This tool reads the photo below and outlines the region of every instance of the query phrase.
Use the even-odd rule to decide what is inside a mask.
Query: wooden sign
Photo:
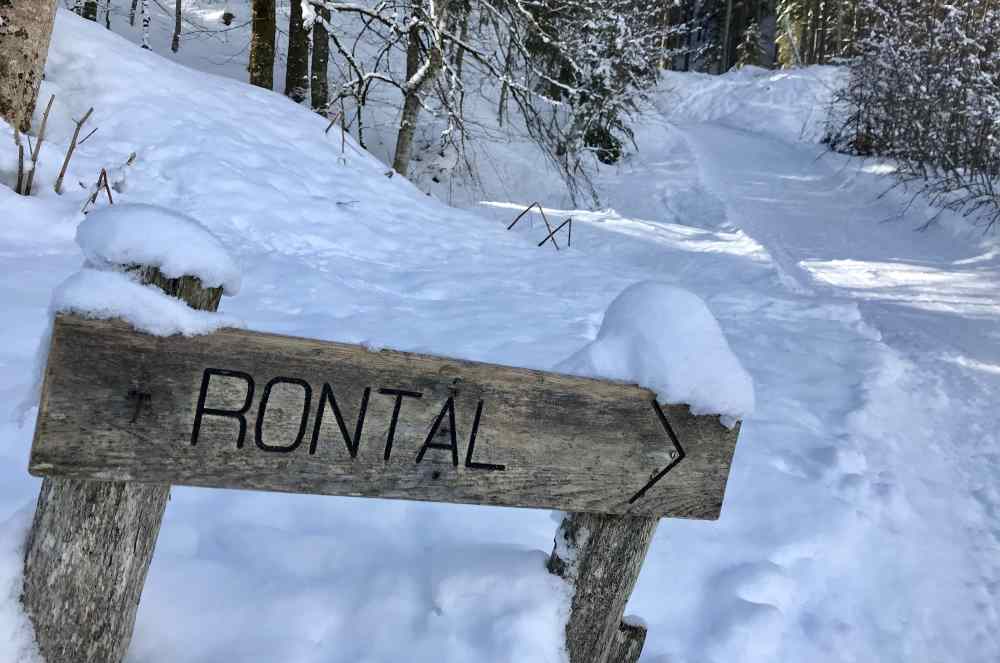
[[[155,337],[135,331],[125,323],[59,315],[55,321],[30,463],[31,474],[105,481],[124,481],[559,509],[576,512],[717,519],[739,429],[726,429],[715,416],[693,416],[685,405],[659,405],[650,391],[631,385],[544,372],[238,330],[224,330],[200,337]]]

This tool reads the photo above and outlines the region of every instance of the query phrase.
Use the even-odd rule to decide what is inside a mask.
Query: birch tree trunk
[[[151,18],[149,11],[149,0],[141,0],[142,18],[142,42],[141,47],[147,50],[151,50],[149,42],[149,31]]]
[[[253,0],[252,9],[252,26],[249,61],[249,82],[253,85],[273,90],[273,73],[274,65],[276,25],[274,0]]]
[[[444,64],[445,46],[443,35],[448,17],[448,2],[428,3],[415,8],[414,16],[418,15],[427,23],[428,43],[424,45],[427,53],[425,62],[421,62],[421,22],[416,20],[410,30],[407,51],[407,80],[404,86],[404,104],[397,139],[392,169],[403,176],[407,175],[416,123],[421,104],[420,99],[421,92],[433,83]],[[425,10],[430,7],[438,13],[431,15]]]
[[[33,624],[39,649],[48,663],[119,663],[126,656],[142,591],[170,490],[170,485],[105,482],[45,478],[43,482],[26,548],[22,603]],[[148,267],[139,269],[140,281],[151,284],[201,310],[217,310],[222,288],[203,289],[198,278],[167,279],[155,268]]]
[[[284,94],[297,103],[305,99],[309,91],[309,36],[304,27],[301,0],[290,0],[290,12],[288,30],[288,46]]]
[[[311,97],[311,106],[314,111],[321,113],[327,113],[329,101],[328,71],[329,50],[329,38],[326,27],[330,19],[330,10],[317,6],[315,9],[319,18],[312,26],[312,53],[310,81]],[[346,117],[341,119],[346,122]]]
[[[398,131],[393,164],[393,169],[401,175],[406,176],[411,155],[413,138],[417,119],[420,109],[419,91],[408,84],[413,80],[419,71],[420,61],[420,43],[419,28],[415,27],[410,30],[407,50],[406,69],[407,83],[400,124]]]
[[[29,1],[0,2],[0,116],[23,133],[29,131],[40,84],[42,77],[53,26],[57,0],[33,0]]]

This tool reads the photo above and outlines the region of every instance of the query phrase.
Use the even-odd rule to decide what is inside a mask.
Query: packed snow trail
[[[772,438],[758,473],[748,466],[758,463],[739,454],[734,469],[754,472],[752,483],[797,496],[795,505],[770,505],[777,527],[759,530],[761,514],[744,516],[754,529],[734,538],[763,544],[757,552],[689,588],[706,598],[706,614],[674,615],[649,630],[654,647],[664,629],[702,626],[705,640],[667,645],[682,660],[730,660],[755,652],[764,660],[995,660],[1000,654],[997,639],[1000,569],[996,516],[1000,513],[996,396],[1000,388],[1000,260],[938,227],[919,234],[910,230],[926,219],[915,214],[888,224],[901,202],[879,197],[885,182],[873,182],[856,163],[821,156],[822,149],[715,124],[676,126],[652,121],[641,143],[647,147],[617,179],[647,182],[669,194],[693,163],[699,173],[684,193],[657,197],[667,212],[695,223],[747,234],[765,250],[787,295],[770,292],[769,303],[754,310],[757,329],[781,329],[771,372],[756,364],[759,410],[745,426],[740,454],[760,438]],[[683,578],[703,566],[707,542],[689,538],[670,559],[671,572]],[[741,505],[763,502],[739,497],[760,487],[731,482],[722,528],[740,529]],[[669,596],[646,594],[651,585],[641,581],[632,607],[641,614],[654,614]],[[628,189],[612,201],[618,215],[631,216],[636,198]],[[738,353],[750,357],[737,320],[724,319]],[[828,619],[824,603],[847,607],[856,620]],[[817,531],[801,539],[810,512],[823,515]],[[658,545],[671,546],[665,531],[685,528],[673,522],[662,525]],[[774,471],[801,485],[781,489]],[[689,555],[697,561],[693,570],[675,565]],[[636,212],[652,216],[648,197]],[[748,302],[748,297],[733,290],[729,296]],[[801,498],[815,491],[813,506]]]
[[[1000,529],[998,391],[996,255],[940,228],[918,235],[907,230],[925,218],[921,208],[898,224],[880,223],[894,208],[877,197],[885,176],[816,158],[819,148],[782,142],[769,124],[792,129],[810,108],[810,74],[776,74],[763,85],[750,75],[687,78],[699,97],[687,109],[712,111],[709,125],[663,112],[637,128],[641,151],[621,166],[603,171],[597,183],[616,212],[579,212],[572,250],[538,249],[540,227],[529,221],[506,233],[509,208],[472,213],[441,206],[351,143],[323,139],[326,121],[274,94],[177,66],[60,10],[43,93],[58,92],[38,177],[40,196],[25,199],[0,186],[0,298],[8,323],[0,328],[0,388],[8,414],[31,390],[35,352],[53,288],[83,262],[73,239],[88,184],[110,165],[118,202],[153,203],[189,214],[222,238],[244,266],[243,290],[221,306],[254,329],[548,369],[594,340],[607,305],[630,284],[654,279],[685,287],[705,299],[755,383],[757,410],[744,424],[720,521],[662,521],[629,609],[650,624],[643,660],[654,663],[850,661],[1000,661],[997,606]],[[129,661],[156,663],[291,661],[314,662],[560,662],[566,591],[542,566],[557,525],[549,512],[177,488],[168,508],[144,594]],[[0,635],[1,661],[26,661],[27,631],[17,602],[18,542],[29,519],[38,484],[25,473],[31,432],[0,413]],[[64,197],[47,193],[75,117],[93,104],[100,129],[74,156]],[[769,106],[747,133],[725,87],[731,82],[753,100],[784,93],[799,103]],[[0,172],[12,172],[12,155],[0,150]],[[546,193],[524,188],[514,206]],[[542,188],[547,179],[517,162]],[[115,170],[135,150],[135,164]]]
[[[819,148],[783,142],[720,126],[699,125],[679,129],[694,152],[709,189],[725,202],[729,221],[783,257],[781,268],[806,290],[823,299],[848,298],[858,301],[862,318],[881,335],[884,355],[864,383],[866,404],[847,418],[853,437],[862,443],[867,475],[885,502],[885,510],[866,514],[876,519],[906,583],[909,604],[900,606],[906,629],[900,644],[911,644],[910,659],[943,660],[964,651],[972,660],[983,644],[991,643],[981,660],[1000,657],[996,644],[1000,603],[1000,561],[997,517],[1000,513],[1000,464],[997,453],[1000,416],[995,405],[1000,388],[1000,264],[996,251],[983,251],[967,240],[953,238],[945,227],[915,232],[930,212],[917,205],[916,213],[899,218],[900,198],[881,199],[858,165],[833,156],[818,160]],[[930,630],[951,634],[944,642],[927,636]],[[964,616],[971,602],[976,611]]]

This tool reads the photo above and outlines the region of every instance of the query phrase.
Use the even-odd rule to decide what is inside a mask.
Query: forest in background
[[[489,128],[516,125],[561,173],[571,197],[598,199],[589,179],[599,163],[614,164],[636,146],[631,126],[664,69],[720,74],[739,67],[783,68],[832,64],[848,71],[829,118],[828,143],[839,152],[892,159],[907,190],[991,227],[1000,216],[996,179],[1000,168],[1000,149],[995,126],[1000,115],[1000,75],[997,36],[1000,32],[1000,11],[991,0],[614,0],[366,0],[362,2],[248,0],[243,4],[216,1],[219,33],[249,28],[246,49],[248,82],[277,91],[346,127],[364,147],[371,115],[393,110],[396,125],[390,161],[394,172],[409,175],[418,127],[434,126],[436,138],[420,147],[478,177],[477,166],[468,156],[470,143],[495,139]],[[161,0],[63,0],[68,9],[110,27],[113,20],[141,27],[147,49],[151,8],[173,14],[172,52],[180,50],[186,31],[214,29],[188,19],[189,2]]]

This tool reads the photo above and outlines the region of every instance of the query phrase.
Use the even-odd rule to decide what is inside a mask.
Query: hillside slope
[[[812,661],[996,661],[1000,656],[1000,421],[995,406],[1000,389],[998,254],[977,235],[942,227],[910,233],[927,211],[915,206],[901,224],[881,223],[897,211],[891,199],[877,198],[885,183],[882,168],[818,158],[819,147],[789,142],[805,107],[769,106],[780,132],[741,122],[739,109],[720,112],[726,79],[696,107],[681,103],[706,83],[691,76],[636,128],[641,152],[600,174],[598,184],[612,211],[574,210],[573,248],[558,252],[535,244],[544,236],[536,220],[507,233],[503,223],[542,191],[523,190],[480,213],[446,208],[349,143],[324,134],[326,122],[277,95],[176,65],[61,11],[41,95],[57,94],[36,197],[24,200],[0,185],[0,300],[8,322],[0,330],[0,661],[30,660],[30,635],[16,600],[20,544],[38,486],[25,472],[34,410],[19,427],[17,404],[30,395],[36,346],[45,326],[51,289],[82,263],[73,238],[85,197],[101,167],[111,167],[117,202],[150,202],[194,216],[227,242],[244,268],[243,291],[221,305],[254,329],[549,369],[593,340],[609,302],[633,282],[655,280],[680,285],[705,299],[755,383],[757,408],[742,430],[722,517],[718,522],[662,521],[629,610],[650,624],[643,661],[661,663]],[[560,661],[566,590],[541,566],[557,525],[550,512],[175,488],[140,609],[130,661],[177,663],[219,661]],[[63,197],[50,191],[73,120],[92,105],[97,133],[78,150]],[[759,74],[752,86],[783,86],[781,75]],[[8,179],[14,159],[0,150],[0,174]]]

